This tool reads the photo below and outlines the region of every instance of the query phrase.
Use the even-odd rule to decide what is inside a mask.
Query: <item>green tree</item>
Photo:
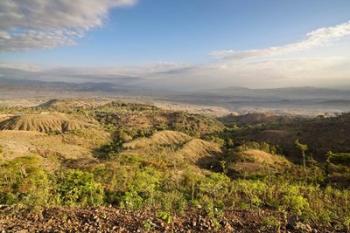
[[[308,149],[308,145],[300,143],[299,139],[298,138],[295,142],[295,145],[296,147],[300,152],[302,156],[303,162],[303,166],[305,170],[306,167],[306,152]]]
[[[328,151],[326,155],[326,159],[325,168],[326,176],[328,177],[330,173],[329,169],[330,171],[331,157],[335,154],[331,151]]]

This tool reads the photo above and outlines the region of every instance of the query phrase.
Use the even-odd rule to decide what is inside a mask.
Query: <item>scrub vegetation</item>
[[[263,217],[258,226],[261,232],[276,232],[282,229],[303,233],[309,229],[328,229],[340,232],[348,232],[350,225],[350,136],[350,114],[326,118],[322,117],[313,118],[289,117],[278,116],[277,121],[259,114],[254,119],[254,114],[217,118],[183,112],[174,112],[143,104],[112,102],[100,104],[74,104],[78,100],[55,100],[34,108],[7,108],[0,111],[5,116],[0,124],[0,204],[43,211],[52,208],[96,208],[106,206],[133,212],[152,210],[158,220],[169,226],[188,213],[200,213],[210,220],[210,231],[224,231],[226,215],[231,211],[246,211],[251,214],[257,213]],[[155,230],[154,222],[146,219],[141,226],[146,231]]]

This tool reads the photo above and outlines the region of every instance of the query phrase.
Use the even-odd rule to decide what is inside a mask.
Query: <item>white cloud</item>
[[[42,70],[42,67],[39,65],[28,63],[10,62],[0,62],[0,73],[2,69],[9,69],[25,71],[32,72],[38,72]]]
[[[349,83],[350,69],[348,69],[350,62],[349,58],[339,57],[311,57],[307,58],[273,59],[269,59],[258,61],[228,60],[191,67],[191,69],[180,69],[169,74],[157,75],[159,86],[164,86],[181,89],[185,89],[203,88],[201,89],[219,88],[231,86],[239,86],[251,88],[271,88],[297,86],[307,86],[324,87],[328,85],[339,86]]]
[[[350,21],[345,23],[337,25],[333,27],[328,27],[320,28],[311,32],[307,34],[305,39],[299,42],[288,44],[283,46],[271,47],[262,49],[248,50],[244,51],[226,50],[222,50],[211,52],[210,55],[217,58],[226,59],[233,59],[237,60],[241,59],[263,57],[281,55],[293,52],[303,51],[308,49],[320,47],[327,45],[334,41],[350,35]]]
[[[88,31],[94,28],[102,25],[104,20],[107,16],[110,9],[117,7],[126,6],[135,4],[136,0],[24,0],[0,0],[0,51],[9,51],[22,50],[36,48],[49,48],[66,45],[73,45],[77,39],[83,36]]]
[[[6,40],[11,39],[11,35],[5,31],[0,31],[0,39],[2,39]]]
[[[330,86],[334,87],[349,86],[350,68],[350,59],[345,57],[305,57],[303,58],[273,59],[267,59],[258,61],[236,60],[225,60],[207,64],[196,65],[161,62],[159,63],[125,67],[51,67],[51,68],[28,64],[6,63],[0,64],[0,75],[9,78],[23,78],[50,81],[85,82],[114,82],[118,83],[120,79],[137,78],[135,82],[139,88],[148,87],[156,89],[192,90],[201,89],[221,88],[231,86],[240,86],[252,88],[269,88],[295,86],[308,86],[323,87]]]

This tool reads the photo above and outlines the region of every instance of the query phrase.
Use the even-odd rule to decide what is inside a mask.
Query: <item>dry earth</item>
[[[325,233],[341,232],[331,228],[317,229],[317,226],[311,226],[306,224],[302,224],[293,218],[288,218],[281,213],[261,210],[253,212],[247,211],[228,211],[224,213],[223,221],[218,222],[209,218],[204,214],[199,212],[189,211],[180,216],[173,216],[170,222],[162,220],[158,213],[151,210],[139,212],[140,211],[129,212],[125,210],[110,207],[90,208],[83,209],[73,208],[52,208],[46,209],[37,213],[30,212],[27,210],[15,209],[11,207],[2,206],[0,212],[0,232],[16,233],[33,232],[126,232],[228,232],[250,233],[257,232],[263,233],[284,232],[296,233],[313,232]],[[280,226],[275,226],[269,222],[269,219],[274,219],[280,222]]]

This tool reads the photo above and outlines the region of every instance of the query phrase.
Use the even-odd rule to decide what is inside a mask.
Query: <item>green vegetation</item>
[[[329,158],[328,156],[329,162],[330,162],[334,164],[340,164],[348,166],[350,166],[350,153],[336,153],[336,154],[331,152],[328,154]]]
[[[0,202],[3,204],[13,204],[18,203],[26,205],[33,206],[39,205],[40,206],[44,205],[49,204],[50,200],[50,192],[51,182],[49,174],[40,166],[40,162],[38,158],[34,157],[25,157],[21,158],[18,158],[8,162],[2,163],[0,171],[0,185],[1,189],[0,196]]]
[[[298,184],[271,177],[261,180],[238,179],[233,180],[221,173],[211,173],[207,175],[194,174],[189,171],[178,179],[151,167],[140,168],[135,171],[135,165],[130,172],[125,164],[107,170],[97,168],[92,171],[69,170],[50,175],[42,168],[38,167],[36,159],[30,157],[17,159],[1,166],[1,186],[0,203],[5,204],[19,203],[32,206],[60,205],[71,206],[91,206],[112,204],[124,208],[133,210],[143,208],[154,208],[159,210],[159,216],[167,222],[171,222],[171,215],[180,214],[187,208],[200,208],[213,218],[219,218],[224,211],[230,209],[244,209],[257,210],[267,208],[279,211],[284,211],[291,215],[299,216],[305,222],[318,222],[322,224],[328,224],[335,223],[346,228],[350,212],[348,205],[350,198],[350,190],[339,190],[330,186],[323,187],[302,183]],[[277,223],[269,218],[265,224],[277,227]]]
[[[305,170],[306,167],[306,151],[308,150],[308,146],[305,144],[300,143],[298,138],[295,142],[295,144],[297,148],[300,152],[302,156],[303,166]]]
[[[253,124],[231,121],[225,126],[215,119],[194,114],[166,111],[147,105],[113,102],[105,105],[69,108],[59,105],[66,115],[70,111],[78,116],[86,115],[90,124],[80,128],[73,127],[58,134],[48,132],[40,134],[40,144],[32,139],[29,134],[17,132],[11,143],[7,140],[1,140],[11,133],[0,130],[0,204],[32,206],[32,207],[63,206],[86,207],[90,206],[111,205],[129,210],[152,209],[156,211],[158,218],[168,224],[172,222],[174,216],[184,214],[187,209],[197,209],[203,211],[215,222],[219,222],[227,210],[245,210],[256,211],[267,210],[285,214],[289,217],[297,217],[301,222],[322,226],[332,226],[345,231],[349,229],[350,217],[350,200],[349,179],[350,154],[345,151],[330,152],[326,155],[317,155],[313,145],[300,134],[295,138],[291,137],[289,143],[276,143],[272,137],[258,138],[257,135],[269,129],[269,124]],[[265,218],[263,222],[266,229],[278,231],[282,223],[273,216]],[[61,150],[53,151],[56,142],[59,146],[80,151],[79,156],[67,158]],[[293,123],[291,118],[286,121],[279,119],[278,124],[273,123],[273,132],[283,136],[276,128],[289,128]],[[24,148],[21,155],[8,152],[15,141],[18,148]],[[152,230],[152,222],[144,221],[144,229]],[[37,150],[25,150],[28,143]],[[292,152],[287,157],[283,155],[285,150]],[[310,154],[315,160],[305,158]],[[50,119],[46,119],[46,124],[50,124]],[[299,126],[294,132],[299,132]]]
[[[104,191],[102,185],[96,182],[95,182],[93,174],[85,172],[78,170],[67,170],[57,176],[56,190],[57,192],[59,202],[64,205],[71,206],[95,206],[100,205],[104,203]]]

